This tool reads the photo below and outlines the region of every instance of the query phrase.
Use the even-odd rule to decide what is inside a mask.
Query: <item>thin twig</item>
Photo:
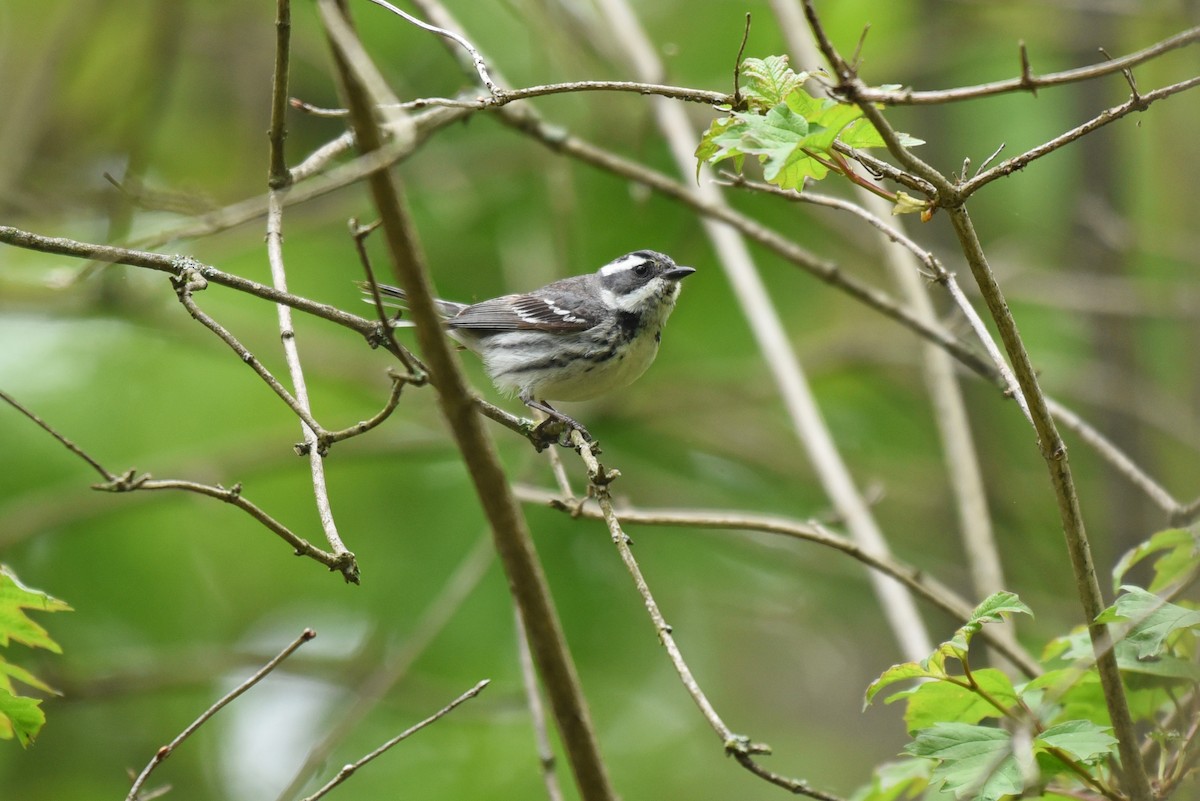
[[[1019,91],[1035,92],[1039,88],[1055,86],[1088,80],[1124,71],[1133,66],[1155,59],[1168,52],[1200,42],[1200,27],[1194,27],[1174,35],[1143,49],[1119,58],[1108,60],[1084,67],[1038,76],[1022,67],[1022,75],[1016,78],[976,85],[943,90],[917,91],[910,89],[888,90],[864,87],[860,95],[862,101],[890,105],[919,105],[947,103]]]
[[[622,524],[725,530],[755,531],[789,537],[838,551],[868,567],[901,582],[918,595],[957,620],[968,620],[975,605],[962,597],[953,590],[924,571],[894,557],[869,552],[849,539],[833,532],[815,520],[803,521],[783,517],[725,510],[653,509],[623,506],[614,512]],[[515,489],[520,500],[561,510],[576,517],[605,520],[603,509],[594,503],[577,501],[571,494],[558,494],[519,484]],[[1031,678],[1042,673],[1041,666],[1009,635],[994,627],[984,627],[978,634],[1017,666],[1020,671]]]
[[[735,60],[733,72],[733,84],[734,90],[731,102],[731,106],[735,109],[741,108],[743,104],[743,98],[740,87],[740,75],[743,56],[749,37],[751,26],[751,13],[746,11],[745,18],[745,24],[740,44]]]
[[[379,412],[367,419],[341,430],[329,432],[328,439],[331,443],[338,442],[361,435],[373,429],[388,419],[397,407],[404,387],[412,382],[409,376],[398,373],[389,369],[387,373],[392,382],[389,397]]]
[[[369,0],[375,4],[388,10],[416,26],[454,41],[467,51],[474,65],[476,71],[482,83],[494,95],[498,95],[502,92],[489,75],[487,67],[478,50],[464,37],[450,30],[422,21],[399,9],[385,0]]]
[[[127,796],[126,801],[137,801],[141,798],[139,791],[154,770],[185,740],[219,711],[257,683],[272,671],[298,648],[315,637],[317,632],[307,627],[298,637],[258,671],[219,700],[190,724],[171,742],[161,747],[135,780]]]
[[[44,430],[70,451],[85,462],[108,482],[115,481],[118,477],[107,470],[104,466],[71,440],[62,434],[31,410],[26,407],[5,391],[0,388],[0,398]]]
[[[1135,94],[1127,101],[1104,111],[1090,120],[1026,152],[1008,159],[985,171],[981,172],[957,188],[957,194],[961,199],[965,199],[988,183],[1022,169],[1030,163],[1090,133],[1131,113],[1143,111],[1154,102],[1190,89],[1200,86],[1200,75],[1140,95]]]
[[[366,277],[366,284],[370,291],[381,329],[391,347],[391,352],[396,353],[412,378],[407,379],[415,383],[422,384],[427,381],[427,370],[421,362],[395,339],[394,324],[386,309],[366,246],[366,239],[379,225],[378,221],[372,224],[363,226],[353,217],[348,223],[358,256]]]
[[[352,763],[343,766],[334,777],[316,792],[306,797],[303,801],[316,801],[338,785],[345,781],[358,770],[410,736],[436,722],[463,703],[475,697],[490,683],[490,679],[484,679],[437,712],[387,741],[374,750]]]
[[[234,351],[242,362],[248,366],[274,391],[305,425],[310,432],[315,432],[314,441],[325,438],[326,432],[316,421],[306,407],[284,387],[256,357],[230,332],[214,319],[199,308],[192,295],[207,288],[207,281],[196,269],[189,269],[173,280],[176,293],[181,303],[192,317],[214,333]]]
[[[556,771],[556,758],[550,740],[547,727],[547,720],[527,635],[520,613],[514,607],[514,614],[517,637],[518,659],[521,668],[522,682],[533,728],[541,775],[550,801],[562,801],[563,795]],[[556,455],[556,449],[549,452]]]
[[[478,539],[447,578],[438,592],[422,611],[414,624],[404,632],[402,645],[384,658],[354,687],[349,701],[339,706],[336,716],[322,723],[322,736],[310,749],[288,784],[278,795],[278,801],[289,801],[297,796],[316,771],[329,761],[337,747],[347,739],[390,691],[408,675],[412,666],[446,628],[481,581],[495,558],[489,539],[486,535]]]
[[[572,432],[571,439],[585,465],[589,479],[589,494],[599,504],[601,517],[604,521],[621,558],[632,578],[662,644],[685,689],[691,697],[710,726],[720,739],[726,754],[734,756],[743,767],[773,783],[786,787],[794,793],[823,801],[842,801],[838,796],[813,788],[802,780],[780,776],[758,765],[753,756],[772,753],[769,745],[753,742],[746,736],[734,733],[715,710],[689,668],[675,640],[672,627],[667,623],[634,557],[629,540],[615,511],[608,487],[620,473],[607,470],[599,463],[591,449],[591,445],[578,430]]]
[[[272,88],[272,124],[269,138],[271,171],[269,176],[268,209],[266,224],[267,252],[273,287],[280,292],[288,292],[287,279],[283,250],[283,199],[291,176],[286,170],[284,117],[287,106],[288,69],[290,46],[290,0],[277,0],[277,29],[275,70]],[[335,554],[349,553],[340,536],[333,513],[325,471],[324,455],[333,441],[329,433],[310,425],[302,426],[303,452],[308,458],[314,499],[321,525],[328,543]],[[276,304],[282,348],[298,406],[311,416],[311,406],[290,307],[284,304]]]
[[[475,96],[467,92],[455,97],[425,97],[383,106],[384,109],[417,110],[435,107],[479,111],[502,107],[523,100],[545,96],[585,92],[617,92],[659,96],[711,106],[722,106],[732,104],[736,98],[732,95],[715,91],[635,81],[601,80],[584,80],[537,85],[505,90],[499,95]],[[319,108],[298,100],[292,100],[292,106],[315,116],[337,118],[348,116],[347,110],[339,108]]]
[[[55,439],[95,470],[105,480],[91,486],[95,490],[115,493],[138,491],[181,490],[217,499],[241,509],[269,530],[291,545],[295,554],[313,559],[333,571],[340,572],[348,583],[359,583],[359,569],[352,553],[332,554],[322,550],[300,537],[243,496],[241,483],[228,488],[179,479],[155,479],[149,474],[130,469],[121,474],[115,474],[103,466],[100,462],[1,389],[0,398],[45,430]]]

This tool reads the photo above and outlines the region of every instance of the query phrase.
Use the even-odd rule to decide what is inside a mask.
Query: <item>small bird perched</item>
[[[523,403],[587,434],[586,429],[548,404],[550,400],[583,401],[629,385],[644,373],[656,356],[663,327],[680,292],[680,280],[695,272],[694,268],[678,265],[667,255],[649,250],[639,250],[616,259],[591,274],[569,277],[524,294],[507,295],[469,305],[445,300],[436,301],[449,335],[482,358],[486,372],[500,392],[517,395]],[[397,287],[379,285],[380,294],[403,301],[406,293]]]

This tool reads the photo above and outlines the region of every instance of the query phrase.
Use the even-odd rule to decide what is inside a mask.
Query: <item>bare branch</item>
[[[479,78],[486,88],[494,95],[499,95],[501,91],[490,77],[485,62],[477,49],[464,37],[450,30],[426,23],[399,9],[385,0],[369,0],[377,5],[384,8],[401,17],[410,23],[425,30],[452,40],[461,46],[469,54]]]
[[[241,483],[229,488],[176,479],[153,479],[149,473],[138,474],[133,468],[119,475],[110,471],[94,458],[8,394],[0,389],[0,400],[5,401],[42,428],[69,450],[84,461],[105,479],[91,487],[96,490],[110,492],[121,492],[167,490],[182,490],[214,498],[230,504],[244,511],[269,530],[291,545],[295,554],[313,559],[333,571],[340,572],[348,583],[359,583],[359,571],[353,553],[332,554],[319,549],[300,537],[243,496]]]
[[[768,745],[751,741],[748,737],[734,733],[723,721],[699,685],[686,662],[675,640],[672,627],[667,623],[633,555],[629,540],[615,511],[608,487],[620,472],[607,470],[597,461],[589,441],[576,429],[570,436],[586,467],[590,483],[589,494],[600,506],[599,517],[605,521],[614,544],[642,599],[658,636],[685,689],[696,704],[702,715],[720,739],[726,754],[734,756],[742,766],[773,783],[786,787],[794,793],[823,801],[842,801],[837,796],[813,788],[803,781],[779,776],[758,765],[753,756],[772,753]]]
[[[1200,75],[1192,78],[1139,95],[1135,93],[1124,103],[1110,108],[1088,121],[1024,153],[999,163],[994,167],[978,174],[957,188],[959,199],[965,199],[988,183],[1022,169],[1030,163],[1110,123],[1120,119],[1135,111],[1143,111],[1153,103],[1169,96],[1200,86]]]
[[[756,531],[789,537],[835,550],[904,584],[915,593],[957,620],[968,620],[974,608],[973,604],[924,571],[892,556],[872,553],[845,537],[831,531],[815,520],[802,521],[776,516],[724,510],[652,509],[623,506],[613,512],[622,524],[726,530]],[[559,495],[529,486],[517,485],[517,495],[525,502],[545,505],[587,519],[606,520],[603,508],[593,503],[576,501],[569,493]],[[978,636],[985,639],[1030,678],[1043,672],[1038,663],[1008,634],[994,627],[984,627]]]
[[[287,134],[286,125],[286,113],[288,102],[287,88],[289,79],[291,18],[290,9],[290,0],[276,0],[276,44],[272,86],[271,121],[268,134],[270,159],[268,182],[270,190],[282,189],[291,183],[291,176],[286,164],[284,142]]]
[[[1122,72],[1133,66],[1155,59],[1173,50],[1185,47],[1200,41],[1200,26],[1180,32],[1148,47],[1125,56],[1084,67],[1038,76],[1030,69],[1024,43],[1021,43],[1022,73],[1018,78],[944,90],[916,91],[911,89],[885,90],[864,87],[860,95],[862,101],[892,105],[922,105],[947,103],[1018,91],[1029,91],[1035,94],[1037,89],[1083,81]]]
[[[315,772],[327,763],[340,743],[344,742],[388,693],[408,675],[412,666],[453,619],[493,563],[494,553],[489,538],[484,534],[467,552],[411,627],[404,633],[402,645],[380,661],[373,662],[374,667],[353,689],[350,701],[338,707],[336,716],[323,723],[323,735],[311,748],[290,782],[278,795],[278,801],[288,801],[296,797]]]
[[[304,404],[297,400],[237,338],[219,323],[200,309],[192,297],[193,293],[207,288],[207,280],[194,268],[184,270],[173,282],[176,292],[181,303],[192,317],[214,333],[236,353],[240,360],[252,369],[286,404],[315,436],[313,443],[324,442],[328,434],[312,416]],[[313,449],[323,451],[325,447]]]
[[[146,798],[139,793],[141,788],[154,770],[185,740],[218,712],[265,677],[298,648],[315,637],[317,632],[306,628],[298,637],[258,671],[223,697],[191,723],[172,741],[158,749],[154,756],[135,780],[127,796],[126,801],[137,801]]]
[[[526,631],[519,611],[514,609],[514,614],[517,636],[518,658],[521,670],[522,680],[531,719],[543,782],[550,801],[562,801],[563,795],[556,771],[556,760],[547,729],[547,720]],[[557,450],[550,450],[549,454],[556,455]]]
[[[466,93],[453,98],[441,97],[429,97],[380,106],[385,109],[416,110],[434,107],[479,111],[502,107],[518,101],[545,96],[586,92],[618,92],[661,96],[684,101],[716,106],[734,103],[734,96],[720,92],[668,85],[633,81],[601,80],[586,80],[539,85],[504,90],[498,95],[476,96]],[[348,116],[347,110],[320,108],[295,100],[292,104],[315,116],[335,118]]]
[[[368,181],[394,268],[406,293],[421,350],[428,363],[441,406],[491,526],[495,544],[530,637],[532,646],[583,801],[611,801],[616,795],[603,762],[582,691],[541,566],[532,547],[528,527],[495,452],[494,446],[476,411],[477,406],[441,326],[428,275],[403,198],[399,178],[384,170],[370,174]],[[377,150],[383,145],[383,135],[372,113],[378,104],[392,102],[393,97],[369,95],[365,86],[385,86],[334,0],[320,0],[319,9],[334,49],[335,62],[359,147],[365,151]]]
[[[387,741],[355,762],[343,766],[334,777],[316,792],[306,797],[303,801],[316,801],[338,785],[345,781],[358,770],[407,738],[441,719],[463,703],[475,697],[490,683],[490,679],[484,679],[437,712]]]

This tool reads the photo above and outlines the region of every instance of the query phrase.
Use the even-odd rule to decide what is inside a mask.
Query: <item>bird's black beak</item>
[[[677,266],[663,273],[662,276],[673,281],[678,281],[697,271],[694,268],[686,266]]]

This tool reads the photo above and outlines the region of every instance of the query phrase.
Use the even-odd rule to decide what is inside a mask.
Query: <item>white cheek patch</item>
[[[628,254],[602,267],[599,272],[601,276],[609,276],[615,273],[631,269],[646,260],[643,257],[632,254]]]
[[[616,296],[607,290],[603,290],[608,293],[604,298],[606,302],[612,301],[612,305],[623,311],[632,312],[641,311],[649,301],[656,299],[664,294],[663,279],[654,279],[645,285],[632,292]]]

